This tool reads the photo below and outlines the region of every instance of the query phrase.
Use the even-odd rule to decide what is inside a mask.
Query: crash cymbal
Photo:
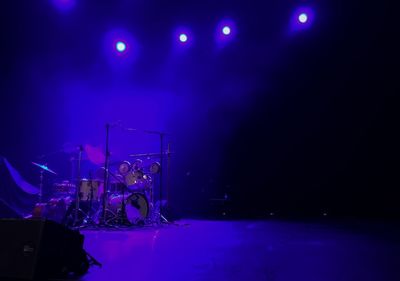
[[[46,171],[55,175],[56,175],[58,174],[45,165],[40,164],[33,162],[32,163],[32,164],[44,170],[45,171]]]
[[[159,157],[160,157],[161,154],[159,153],[142,153],[140,154],[130,154],[129,157],[137,157],[141,158],[140,157],[144,158]]]

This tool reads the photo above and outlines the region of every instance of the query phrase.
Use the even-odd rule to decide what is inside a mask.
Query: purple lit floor
[[[180,226],[165,226],[157,229],[148,228],[125,231],[94,231],[88,230],[81,232],[86,236],[85,249],[103,264],[102,268],[92,267],[89,273],[81,279],[86,281],[99,280],[141,280],[145,281],[156,280],[271,280],[275,281],[284,280],[328,281],[353,280],[367,281],[400,280],[400,244],[397,238],[398,228],[384,224],[354,224],[302,223],[270,221],[209,221],[188,220],[179,222]]]

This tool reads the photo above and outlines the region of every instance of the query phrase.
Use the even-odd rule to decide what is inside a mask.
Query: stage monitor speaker
[[[0,280],[42,280],[50,278],[62,278],[70,274],[81,275],[87,272],[89,265],[86,253],[83,248],[83,243],[84,237],[78,232],[70,230],[55,222],[47,220],[0,219]]]

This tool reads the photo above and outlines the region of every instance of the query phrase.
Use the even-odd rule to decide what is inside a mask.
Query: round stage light
[[[183,43],[186,43],[188,39],[188,36],[185,34],[183,33],[179,35],[179,41]]]
[[[301,23],[306,23],[308,20],[308,15],[305,13],[301,13],[298,17],[298,21]]]
[[[126,49],[126,44],[124,42],[120,41],[119,40],[116,44],[116,48],[118,52],[124,52]]]
[[[235,39],[237,32],[237,30],[236,25],[234,21],[230,19],[221,19],[217,24],[214,35],[215,41],[219,49],[226,47],[227,45]]]
[[[222,33],[227,36],[231,34],[231,28],[228,26],[224,26],[222,29]]]

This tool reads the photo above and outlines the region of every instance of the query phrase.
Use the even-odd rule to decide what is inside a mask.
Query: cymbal
[[[45,171],[46,171],[55,175],[57,175],[57,173],[52,170],[45,165],[37,164],[39,163],[32,162],[32,164],[44,170]]]
[[[174,153],[174,152],[169,151],[165,151],[165,152],[161,154],[159,153],[143,153],[135,154],[131,154],[127,155],[130,157],[145,158],[154,158],[162,156],[160,155],[165,155],[167,156]]]

